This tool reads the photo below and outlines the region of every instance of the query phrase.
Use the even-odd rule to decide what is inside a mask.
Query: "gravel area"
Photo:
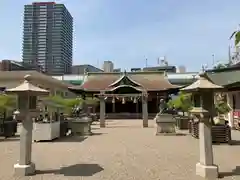
[[[52,142],[36,143],[33,144],[33,162],[35,162],[37,170],[37,174],[33,176],[21,178],[21,180],[73,180],[77,179],[96,180],[201,180],[203,179],[195,175],[195,165],[198,161],[199,157],[198,140],[195,139],[188,135],[184,136],[155,136],[155,130],[153,121],[150,121],[150,128],[141,128],[142,121],[138,120],[113,120],[107,122],[107,128],[100,129],[98,125],[93,125],[93,132],[96,134],[87,138],[77,137],[66,138]],[[232,173],[236,166],[240,166],[240,145],[231,146],[229,145],[214,145],[214,152],[215,162],[219,167],[221,173],[226,176],[221,179],[228,180],[240,180],[240,173]],[[0,142],[0,180],[18,180],[13,175],[13,164],[17,161],[19,153],[19,138],[12,138]],[[240,139],[240,132],[234,132],[233,136]]]

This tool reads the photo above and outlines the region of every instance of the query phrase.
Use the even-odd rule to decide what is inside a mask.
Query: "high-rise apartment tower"
[[[57,4],[53,2],[37,2],[29,5],[25,5],[24,10],[24,19],[23,42],[23,54],[22,52],[23,65],[30,66],[41,67],[41,70],[50,75],[58,75],[67,74],[71,73],[72,60],[73,36],[73,19],[71,15],[67,9],[64,4]]]

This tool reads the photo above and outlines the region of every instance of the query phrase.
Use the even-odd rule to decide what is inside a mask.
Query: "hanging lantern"
[[[137,98],[135,97],[133,101],[133,103],[137,103]]]
[[[122,99],[122,104],[125,104],[126,102],[124,96]]]
[[[133,101],[133,97],[132,96],[130,100]]]
[[[115,101],[115,98],[113,97],[112,102],[114,105]]]
[[[108,97],[105,97],[104,100],[107,100]]]

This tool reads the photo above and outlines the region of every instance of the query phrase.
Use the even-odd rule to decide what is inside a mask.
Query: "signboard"
[[[240,110],[236,110],[234,111],[233,112],[233,116],[238,118],[239,116],[240,118]]]

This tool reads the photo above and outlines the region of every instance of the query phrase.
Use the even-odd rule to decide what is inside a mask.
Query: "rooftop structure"
[[[74,65],[73,64],[71,73],[73,74],[77,74],[75,75],[80,74],[84,74],[88,72],[103,72],[103,70],[89,64],[86,64],[82,65]]]
[[[153,67],[146,67],[141,70],[146,71],[164,71],[169,72],[176,73],[176,69],[177,70],[175,66],[157,66]]]

